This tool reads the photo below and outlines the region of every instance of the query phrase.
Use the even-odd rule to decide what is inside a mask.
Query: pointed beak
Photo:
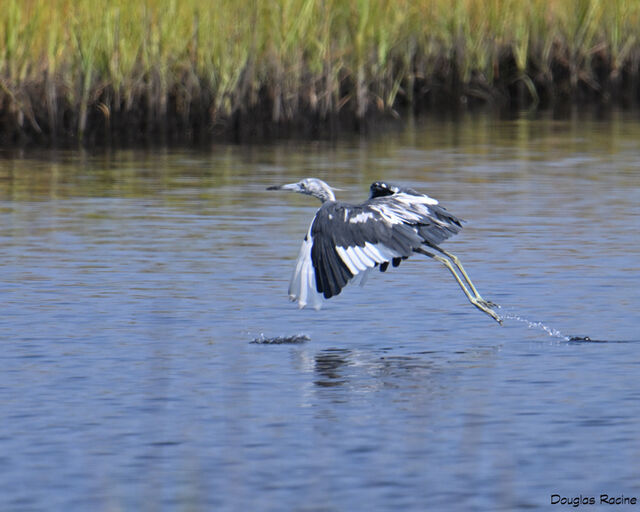
[[[281,190],[296,191],[296,192],[300,190],[298,183],[293,183],[289,184],[268,186],[266,190]]]

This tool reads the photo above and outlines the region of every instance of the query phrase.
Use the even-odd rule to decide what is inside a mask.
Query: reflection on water
[[[328,349],[319,353],[315,357],[315,370],[319,377],[315,381],[316,386],[327,387],[338,386],[345,383],[343,372],[345,366],[349,365],[349,357],[352,352],[347,349]]]
[[[267,510],[452,509],[503,510],[545,507],[551,494],[637,493],[639,407],[637,306],[640,301],[640,248],[636,242],[640,215],[640,122],[615,111],[606,118],[588,117],[499,120],[481,116],[415,122],[402,131],[377,138],[251,146],[215,146],[206,150],[128,150],[95,154],[79,151],[0,153],[0,337],[3,343],[0,383],[0,510],[100,510],[123,509]],[[364,288],[349,287],[320,311],[299,310],[287,301],[287,284],[300,242],[318,205],[307,198],[266,193],[267,185],[292,181],[314,175],[340,188],[343,200],[362,201],[372,180],[383,179],[409,184],[440,199],[443,205],[469,222],[446,247],[459,256],[481,291],[518,317],[547,329],[533,328],[512,318],[502,328],[470,306],[442,265],[418,257],[372,277]],[[576,343],[563,337],[577,335],[622,343]],[[303,343],[250,343],[254,340],[289,340],[304,335]]]
[[[368,352],[364,353],[346,349],[331,348],[320,351],[314,356],[314,370],[317,376],[314,385],[321,387],[332,387],[350,384],[352,379],[357,382],[363,372],[370,378],[374,379],[382,385],[398,386],[399,382],[406,381],[410,387],[417,379],[423,379],[423,383],[431,378],[433,373],[437,371],[435,363],[425,356],[428,352],[422,352],[420,356],[406,355],[393,355],[384,350],[381,354]],[[456,354],[465,354],[464,350]]]

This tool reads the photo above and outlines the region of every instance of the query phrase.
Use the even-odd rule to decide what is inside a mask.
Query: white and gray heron
[[[390,265],[397,267],[401,261],[416,253],[435,259],[447,267],[471,303],[501,324],[502,320],[494,310],[495,304],[482,298],[457,257],[441,248],[439,244],[461,230],[463,221],[450,213],[434,199],[412,189],[381,181],[372,182],[369,198],[358,206],[336,201],[333,188],[320,179],[308,178],[295,183],[268,187],[267,190],[288,190],[316,197],[322,202],[303,241],[289,287],[289,296],[292,301],[297,301],[300,308],[310,305],[319,310],[323,298],[328,299],[338,294],[349,282],[360,281],[362,285],[369,272],[378,266],[383,273]]]

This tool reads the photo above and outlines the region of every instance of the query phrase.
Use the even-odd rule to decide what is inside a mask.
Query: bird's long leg
[[[476,299],[482,302],[489,307],[496,307],[496,304],[483,298],[477,290],[464,268],[459,258],[455,255],[441,248],[434,245],[429,244],[429,248],[430,247],[438,251],[443,254],[451,260],[458,268],[471,289]]]
[[[466,296],[473,305],[490,316],[499,323],[502,324],[502,320],[489,305],[489,304],[480,297],[472,295],[465,284],[462,280],[449,260],[449,259],[443,257],[432,253],[420,248],[415,248],[414,251],[416,252],[432,258],[444,264],[450,271]]]

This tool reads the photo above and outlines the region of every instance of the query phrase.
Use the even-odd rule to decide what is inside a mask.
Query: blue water
[[[496,121],[485,117],[421,123],[385,136],[336,142],[282,143],[253,147],[215,146],[208,150],[0,153],[0,340],[0,510],[266,510],[324,511],[379,510],[505,510],[549,508],[551,496],[640,496],[640,315],[640,176],[639,123],[621,116],[601,122],[589,119]],[[396,180],[429,193],[468,224],[445,248],[459,256],[482,294],[501,305],[508,318],[502,327],[470,305],[444,267],[419,256],[330,300],[320,312],[299,310],[287,300],[287,285],[300,242],[318,205],[312,198],[265,191],[266,186],[295,180],[315,175],[342,189],[340,199],[360,201],[374,179]],[[306,335],[310,340],[299,344],[253,344],[252,339]],[[585,336],[603,343],[566,341],[570,336]]]

